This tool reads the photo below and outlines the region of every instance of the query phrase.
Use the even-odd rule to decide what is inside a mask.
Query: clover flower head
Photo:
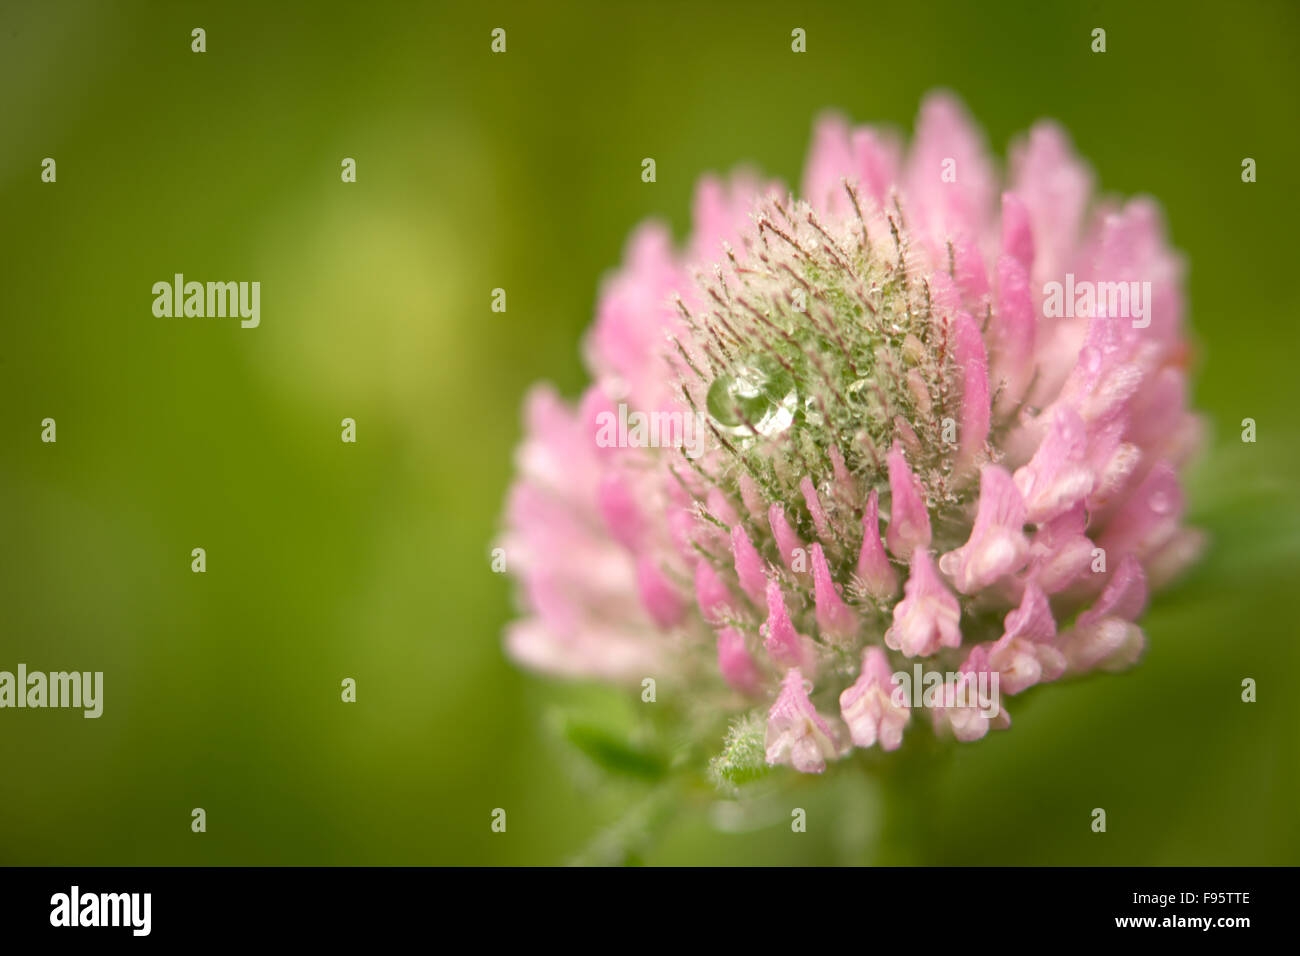
[[[573,408],[544,386],[531,393],[502,543],[521,588],[524,616],[509,627],[505,643],[516,661],[543,672],[634,684],[652,676],[704,712],[765,728],[763,744],[743,743],[770,763],[816,773],[855,748],[902,747],[915,703],[896,694],[891,674],[914,665],[951,675],[932,700],[931,727],[965,741],[1010,725],[1006,710],[975,698],[991,677],[1006,696],[1068,676],[1134,664],[1146,640],[1138,622],[1149,593],[1195,557],[1201,538],[1183,525],[1178,471],[1198,444],[1199,422],[1189,411],[1180,260],[1168,249],[1154,204],[1100,199],[1062,129],[1045,121],[1014,145],[1003,181],[959,103],[941,93],[925,100],[909,151],[890,133],[828,117],[819,121],[799,196],[749,173],[702,180],[695,195],[693,236],[682,251],[656,223],[634,232],[622,267],[605,282],[584,353],[594,381]]]

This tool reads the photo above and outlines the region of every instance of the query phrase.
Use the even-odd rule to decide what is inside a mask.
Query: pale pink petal
[[[961,416],[959,431],[958,468],[970,467],[982,456],[989,431],[991,413],[987,358],[979,328],[969,315],[963,313],[958,316],[955,330],[954,357],[962,373]]]
[[[1203,553],[1208,543],[1208,536],[1198,529],[1179,529],[1165,543],[1144,559],[1149,583],[1152,588],[1160,587],[1176,578],[1181,573]]]
[[[978,646],[971,650],[967,658],[960,667],[957,679],[945,684],[939,703],[931,712],[936,731],[948,730],[958,741],[969,742],[983,738],[990,729],[1004,729],[1010,726],[1010,718],[1001,706],[1000,675],[990,662],[987,648]]]
[[[640,548],[644,532],[643,520],[634,495],[626,480],[617,473],[607,472],[602,479],[597,494],[597,504],[606,527],[613,538],[634,552]]]
[[[1034,276],[1039,279],[1057,278],[1071,265],[1071,253],[1081,237],[1084,214],[1092,192],[1091,171],[1076,158],[1067,134],[1061,128],[1050,122],[1039,122],[1030,132],[1027,140],[1014,145],[1010,151],[1012,191],[1026,211],[1034,239],[1035,263]]]
[[[678,393],[665,371],[671,359],[666,336],[683,332],[671,299],[678,289],[688,288],[687,277],[677,262],[668,229],[656,223],[640,228],[630,239],[622,269],[605,282],[600,295],[596,318],[583,347],[589,365],[599,377],[637,409],[656,409],[676,403]]]
[[[905,175],[907,207],[910,218],[909,225],[928,237],[935,253],[945,251],[948,240],[955,235],[973,238],[987,235],[997,194],[996,181],[983,139],[958,101],[950,95],[941,93],[928,96],[922,105]],[[946,265],[946,255],[940,261]]]
[[[1129,666],[1136,661],[1145,644],[1144,634],[1134,621],[1141,613],[1146,603],[1147,591],[1146,578],[1142,566],[1131,554],[1121,561],[1110,581],[1094,605],[1080,615],[1071,631],[1063,637],[1061,644],[1072,672],[1078,673],[1096,668],[1116,670]]]
[[[871,206],[884,207],[896,178],[900,152],[897,141],[867,126],[851,130],[842,118],[832,114],[821,118],[815,125],[812,144],[803,179],[803,195],[818,213],[840,219],[854,215],[851,201],[844,187],[845,180],[856,187],[859,194],[859,204],[865,214]]]
[[[662,670],[663,658],[661,650],[647,644],[640,632],[611,629],[571,631],[556,631],[534,617],[514,622],[507,626],[505,637],[506,650],[515,661],[531,669],[564,677],[598,678],[623,683],[633,683]]]
[[[1091,492],[1095,482],[1093,471],[1086,465],[1087,434],[1083,421],[1071,408],[1063,406],[1056,410],[1047,434],[1031,461],[1015,472],[1014,481],[1026,504],[1028,520],[1035,523],[1045,522],[1069,510]]]
[[[719,669],[723,677],[733,689],[750,696],[757,696],[761,689],[762,678],[754,658],[747,649],[744,635],[734,628],[728,627],[717,631],[717,657]]]
[[[766,760],[769,765],[787,764],[802,773],[820,773],[825,770],[826,762],[840,756],[841,749],[830,726],[815,710],[808,695],[804,677],[797,667],[788,672],[782,683],[780,693],[769,712],[766,735]]]
[[[721,489],[714,487],[707,492],[706,503],[709,513],[724,525],[733,526],[740,520],[736,510]]]
[[[989,665],[1000,673],[1002,693],[1016,694],[1038,683],[1051,681],[1060,677],[1066,666],[1065,656],[1055,644],[1056,626],[1047,597],[1040,588],[1031,583],[1026,588],[1020,606],[1005,617],[1005,634],[989,648]]]
[[[821,544],[813,544],[811,553],[815,600],[815,610],[819,629],[826,635],[838,641],[854,636],[858,627],[857,615],[844,603],[832,578]]]
[[[980,495],[978,509],[972,533],[964,546],[941,556],[940,569],[952,578],[958,591],[969,594],[987,587],[1002,577],[1018,570],[1024,565],[1030,545],[1023,532],[1026,516],[1024,503],[1010,475],[1001,466],[987,465],[981,470]]]
[[[857,680],[840,694],[841,717],[848,727],[852,742],[856,747],[869,748],[878,742],[883,750],[892,751],[901,745],[903,729],[910,719],[910,708],[901,695],[895,695],[891,671],[886,653],[880,647],[870,646],[864,653],[861,670]]]
[[[843,455],[838,446],[832,444],[827,455],[831,459],[836,494],[842,502],[850,504],[858,500],[856,482],[847,467]]]
[[[1080,674],[1096,669],[1115,671],[1124,669],[1135,664],[1145,647],[1145,635],[1139,625],[1117,617],[1106,617],[1096,621],[1086,628],[1075,628],[1062,638],[1062,649],[1067,659],[1069,673]]]
[[[690,259],[698,265],[705,266],[726,261],[726,246],[739,251],[743,234],[752,229],[751,213],[757,199],[762,195],[780,194],[779,183],[763,183],[751,173],[742,172],[725,181],[715,176],[705,176],[696,187],[693,205],[693,227]]]
[[[743,526],[738,524],[732,528],[731,537],[735,568],[741,587],[756,605],[762,606],[765,600],[767,582],[766,577],[766,566],[760,555],[750,540]]]
[[[769,522],[782,560],[788,569],[794,571],[796,562],[797,552],[806,553],[806,547],[790,525],[780,504],[775,502],[771,507],[769,513]]]
[[[972,239],[962,233],[950,237],[948,241],[948,252],[952,276],[961,295],[963,304],[980,314],[988,304],[990,290],[988,270],[981,251]]]
[[[905,587],[905,597],[893,609],[893,625],[885,634],[885,644],[909,657],[929,656],[942,647],[960,647],[961,637],[959,625],[960,607],[956,599],[943,584],[930,553],[924,548],[917,548],[912,554],[911,571]]]
[[[750,517],[756,519],[767,513],[768,508],[754,479],[747,473],[741,473],[738,482],[743,502]]]
[[[1083,504],[1079,503],[1071,509],[1041,525],[1031,541],[1028,579],[1047,594],[1054,594],[1067,588],[1089,569],[1094,559],[1094,543],[1083,533],[1087,523],[1087,514]]]
[[[1034,370],[1034,351],[1037,324],[1027,271],[1017,260],[1009,256],[1002,256],[998,261],[998,280],[997,301],[992,332],[992,386],[1001,388],[997,398],[997,408],[1001,414],[1009,414],[1023,398]]]
[[[1117,617],[1132,621],[1140,615],[1145,606],[1147,595],[1146,577],[1141,563],[1131,555],[1123,557],[1107,585],[1093,606],[1079,616],[1075,627],[1085,627],[1105,617]]]
[[[801,493],[813,520],[815,529],[819,538],[824,542],[831,542],[833,537],[825,511],[819,499],[815,488],[810,478],[806,476],[801,479],[800,486]]]
[[[773,578],[767,584],[766,598],[768,617],[764,626],[765,634],[764,648],[773,661],[781,666],[803,668],[811,673],[815,667],[815,656],[809,639],[797,632],[790,618],[779,583]]]
[[[1108,521],[1099,543],[1111,557],[1132,553],[1144,557],[1163,547],[1179,528],[1184,504],[1183,496],[1176,473],[1168,463],[1162,462],[1157,464]]]
[[[695,572],[695,587],[697,604],[704,619],[711,623],[718,623],[736,613],[734,599],[724,583],[707,560],[702,559],[697,562]]]
[[[660,628],[666,629],[678,625],[686,612],[686,605],[681,596],[651,557],[642,555],[637,562],[637,577],[638,591],[642,605]]]
[[[1028,210],[1023,200],[1014,193],[1008,192],[1002,194],[1001,249],[1004,256],[1008,256],[1019,265],[1027,276],[1030,272],[1034,259],[1034,248],[1033,233]]]

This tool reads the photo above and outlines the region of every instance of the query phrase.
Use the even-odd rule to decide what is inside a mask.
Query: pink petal
[[[1062,647],[1072,672],[1079,673],[1094,669],[1118,670],[1133,664],[1140,655],[1145,643],[1143,632],[1134,622],[1145,606],[1147,591],[1145,576],[1141,564],[1129,554],[1121,562],[1107,586],[1093,606],[1079,616],[1073,629],[1062,638]]]
[[[952,265],[952,275],[961,293],[963,302],[970,308],[979,312],[983,311],[982,307],[987,304],[989,293],[989,278],[986,266],[980,250],[970,238],[960,233],[951,237],[948,242],[948,250]]]
[[[597,494],[597,504],[605,525],[612,537],[629,549],[634,551],[640,548],[644,532],[644,527],[640,509],[630,488],[622,476],[609,471],[602,479]]]
[[[1107,617],[1096,621],[1086,628],[1077,628],[1065,635],[1062,641],[1062,648],[1068,661],[1068,669],[1071,673],[1080,674],[1097,669],[1112,671],[1121,670],[1137,662],[1145,646],[1145,636],[1141,628],[1136,624],[1117,617]]]
[[[1028,520],[1035,523],[1045,522],[1069,510],[1091,492],[1094,486],[1094,475],[1086,464],[1087,436],[1084,424],[1077,413],[1069,407],[1061,406],[1056,409],[1047,434],[1029,463],[1015,472],[1014,481],[1025,501]]]
[[[706,498],[707,508],[710,514],[727,526],[735,525],[740,519],[735,509],[722,491],[717,486],[709,489]]]
[[[744,635],[734,628],[728,627],[717,631],[717,657],[719,669],[723,677],[732,688],[747,695],[756,696],[761,688],[761,676],[755,661],[747,649]]]
[[[633,407],[655,410],[676,403],[677,392],[664,372],[667,334],[681,335],[682,327],[671,300],[677,289],[688,288],[688,279],[677,261],[668,229],[660,224],[649,224],[638,229],[629,240],[622,269],[604,283],[600,295],[595,322],[583,346],[588,363],[599,378],[615,383]]]
[[[996,192],[996,178],[982,137],[957,100],[948,94],[939,93],[928,96],[922,105],[905,175],[910,227],[929,237],[932,248],[937,252],[945,250],[948,239],[954,235],[980,237],[987,234]],[[955,182],[943,182],[944,162],[950,159],[955,162]]]
[[[1002,196],[1002,236],[1001,247],[1004,257],[1010,256],[1028,276],[1034,260],[1034,249],[1033,234],[1028,210],[1021,198],[1014,193],[1006,192]]]
[[[848,726],[852,742],[856,747],[868,748],[879,742],[882,750],[893,751],[901,745],[903,729],[910,719],[910,710],[905,699],[895,697],[891,671],[886,653],[879,647],[869,646],[864,653],[861,670],[857,680],[840,694],[841,717]]]
[[[815,666],[815,657],[809,639],[796,631],[788,613],[780,586],[774,578],[767,583],[766,596],[768,616],[765,626],[766,632],[764,648],[775,663],[784,667],[800,667],[812,672]]]
[[[826,761],[840,756],[840,749],[828,724],[814,709],[804,685],[804,678],[798,667],[789,671],[783,681],[780,693],[769,712],[766,736],[766,760],[769,765],[788,764],[798,771],[806,773],[822,773],[825,769]]]
[[[642,556],[637,563],[637,579],[638,591],[642,605],[661,629],[668,629],[680,623],[687,607],[678,592],[659,568],[656,562],[647,556]]]
[[[891,496],[891,519],[885,536],[890,552],[906,561],[915,548],[928,548],[931,538],[930,522],[921,487],[908,465],[897,440],[887,457]]]
[[[718,623],[736,612],[731,593],[708,561],[700,558],[695,567],[695,586],[697,603],[705,620],[711,623]]]
[[[1108,584],[1092,607],[1080,614],[1076,623],[1076,628],[1084,628],[1105,617],[1117,617],[1132,622],[1140,615],[1146,604],[1147,590],[1145,574],[1141,564],[1131,555],[1127,555],[1121,561]]]
[[[755,481],[747,472],[741,472],[738,482],[743,502],[750,516],[756,519],[767,512],[768,508]]]
[[[885,634],[885,644],[909,657],[929,656],[942,647],[959,647],[962,640],[959,625],[960,607],[955,597],[947,590],[939,576],[933,560],[926,548],[918,548],[912,553],[911,572],[905,587],[905,597],[895,607],[893,613],[893,625]]]
[[[624,682],[638,681],[648,674],[657,673],[663,666],[661,650],[646,643],[643,635],[637,631],[605,628],[598,630],[557,631],[536,618],[529,618],[511,623],[506,629],[505,644],[508,654],[523,666],[542,672],[572,677],[582,677]]]
[[[1005,617],[1005,633],[989,650],[990,665],[1000,673],[1002,692],[1014,695],[1038,683],[1055,680],[1065,671],[1066,657],[1052,642],[1056,634],[1056,626],[1046,595],[1033,583],[1026,586],[1021,605]]]
[[[1172,580],[1200,556],[1207,544],[1207,535],[1198,529],[1188,529],[1184,528],[1174,533],[1165,544],[1144,558],[1149,584],[1154,588],[1160,587]]]
[[[1108,521],[1098,543],[1110,555],[1136,554],[1143,557],[1164,546],[1180,526],[1184,500],[1176,472],[1167,462],[1159,462]]]
[[[857,567],[857,575],[864,582],[869,593],[879,601],[893,596],[897,591],[898,584],[897,575],[885,553],[884,546],[878,530],[878,492],[874,489],[870,492],[863,520],[863,539]]]
[[[691,253],[690,258],[695,264],[708,265],[727,261],[725,246],[729,245],[739,252],[742,247],[742,235],[752,228],[750,214],[760,195],[779,194],[781,190],[778,183],[763,183],[751,174],[738,174],[729,181],[724,181],[715,176],[705,176],[696,187],[693,204],[693,223]]]
[[[940,568],[953,579],[958,591],[969,594],[986,587],[1005,575],[1021,569],[1026,559],[1030,544],[1023,534],[1025,510],[1023,501],[1010,475],[1001,466],[987,465],[981,471],[980,499],[974,526],[968,542],[962,547],[946,554],[940,560]]]
[[[1044,592],[1031,582],[1026,588],[1019,606],[1007,614],[1004,620],[1004,637],[1019,638],[1035,642],[1048,641],[1055,637],[1057,629],[1050,605]]]
[[[735,568],[741,587],[754,603],[760,607],[764,603],[767,583],[765,571],[765,563],[752,543],[742,525],[738,524],[732,528],[731,537]]]
[[[1058,593],[1076,581],[1090,566],[1093,559],[1094,544],[1083,532],[1088,521],[1084,503],[1078,503],[1073,508],[1041,525],[1030,543],[1030,558],[1028,578],[1047,594]]]
[[[795,559],[797,550],[806,553],[806,548],[787,520],[780,503],[773,503],[769,512],[769,521],[782,561],[790,571],[795,571]]]
[[[855,634],[858,627],[858,618],[844,602],[833,580],[821,544],[813,544],[812,549],[812,563],[815,597],[816,616],[819,629],[829,637],[842,640]]]
[[[1070,266],[1071,253],[1079,240],[1086,210],[1093,189],[1091,172],[1076,157],[1067,134],[1052,122],[1040,122],[1031,130],[1027,141],[1013,146],[1010,152],[1013,192],[1025,209],[1035,241],[1036,264],[1032,274],[1039,279],[1063,279],[1062,273]]]
[[[818,213],[838,219],[846,219],[855,214],[843,184],[845,180],[857,187],[861,209],[865,215],[872,206],[883,207],[896,180],[900,149],[895,141],[868,127],[851,130],[841,117],[829,115],[816,122],[813,141],[803,179],[803,196]]]
[[[833,537],[825,511],[821,504],[814,486],[810,478],[806,476],[801,479],[800,489],[814,523],[814,527],[819,538],[825,542],[831,542]]]
[[[982,646],[975,646],[959,669],[958,681],[945,684],[940,704],[931,711],[936,730],[948,728],[958,740],[965,742],[981,739],[991,729],[1004,729],[1010,726],[1010,719],[1000,704],[1000,676],[990,663],[987,649]]]
[[[961,414],[958,457],[958,468],[970,467],[982,455],[989,431],[991,413],[987,358],[979,328],[969,314],[961,313],[957,319],[954,344],[954,359],[962,371]]]
[[[831,460],[836,492],[840,500],[849,505],[857,501],[857,487],[854,479],[848,469],[843,456],[838,446],[832,444],[829,449],[828,456]]]
[[[1010,256],[1002,256],[998,262],[998,282],[997,301],[992,332],[992,362],[994,385],[1001,383],[1003,387],[998,399],[998,410],[1006,415],[1016,407],[1024,395],[1034,370],[1034,350],[1037,324],[1027,271],[1019,262]]]

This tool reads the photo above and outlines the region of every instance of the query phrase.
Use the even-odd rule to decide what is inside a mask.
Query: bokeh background
[[[11,864],[536,864],[572,861],[620,819],[658,819],[658,837],[622,857],[652,863],[846,863],[1298,864],[1300,471],[1296,256],[1300,10],[1294,3],[1197,3],[549,4],[5,2],[0,17],[0,321],[0,668],[104,670],[104,717],[57,711],[0,711],[0,862]],[[573,397],[587,381],[577,349],[599,286],[637,222],[658,216],[684,238],[695,179],[745,163],[797,185],[814,117],[826,108],[909,132],[922,94],[939,85],[959,93],[999,154],[1039,116],[1060,119],[1108,192],[1155,194],[1189,263],[1188,292],[1199,366],[1195,398],[1210,424],[1210,445],[1190,478],[1191,516],[1214,540],[1206,559],[1146,615],[1150,652],[1136,671],[1052,688],[1019,704],[1012,731],[963,748],[904,788],[904,830],[872,780],[848,770],[796,790],[809,832],[792,834],[783,782],[741,815],[704,793],[667,818],[645,782],[607,777],[564,738],[577,721],[642,733],[639,701],[523,674],[503,657],[499,634],[514,612],[511,582],[488,567],[527,385],[546,378]],[[262,323],[153,317],[151,284],[173,275],[262,281]],[[489,53],[491,28],[508,30],[508,53]],[[357,419],[358,444],[340,442],[341,418]],[[508,289],[508,313],[489,311],[492,288]],[[358,183],[340,183],[342,157],[357,159]],[[1258,680],[1258,703],[1240,702],[1241,678]],[[1092,807],[1107,808],[1108,833],[1090,831]],[[340,703],[342,678],[357,679],[358,703]],[[39,182],[43,157],[57,159],[57,184]],[[39,442],[44,417],[57,419],[58,444]],[[1107,29],[1108,52],[1090,53],[1090,30]],[[193,547],[207,549],[207,574],[190,573]],[[640,182],[642,157],[657,159],[658,182]],[[790,53],[793,27],[807,30],[808,53]],[[207,53],[190,52],[191,28],[207,30]],[[191,833],[191,808],[207,810],[208,832]],[[1245,156],[1258,160],[1258,183],[1240,182]],[[1258,443],[1239,441],[1246,416],[1258,421]],[[505,835],[489,828],[496,807],[509,813]]]

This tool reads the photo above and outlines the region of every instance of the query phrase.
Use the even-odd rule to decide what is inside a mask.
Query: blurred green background
[[[0,379],[0,668],[104,670],[105,712],[0,711],[0,862],[82,864],[563,863],[643,797],[638,783],[609,782],[555,733],[564,714],[615,711],[634,725],[640,703],[523,674],[503,658],[499,634],[513,612],[511,582],[488,568],[527,385],[544,377],[573,397],[587,381],[577,352],[599,285],[637,222],[659,216],[684,239],[695,179],[746,162],[797,186],[814,116],[829,107],[909,132],[922,94],[943,85],[962,96],[998,154],[1039,116],[1060,119],[1108,192],[1155,194],[1189,263],[1189,315],[1198,344],[1197,403],[1210,422],[1211,442],[1190,480],[1192,519],[1214,537],[1208,557],[1149,612],[1146,662],[1130,673],[1055,687],[1018,704],[1013,730],[962,748],[907,796],[908,831],[894,830],[875,786],[848,770],[793,783],[809,832],[793,834],[782,783],[740,826],[708,797],[696,797],[637,857],[651,863],[812,862],[1300,864],[1297,571],[1300,566],[1300,429],[1297,425],[1296,92],[1300,87],[1300,15],[1294,3],[861,4],[526,4],[6,2],[0,15],[0,212],[3,216]],[[151,284],[173,275],[262,281],[262,323],[153,317]],[[491,28],[508,30],[508,53],[489,53]],[[358,444],[339,442],[341,418],[357,419]],[[507,288],[508,313],[490,312],[490,289]],[[1240,702],[1241,678],[1259,681],[1258,703]],[[358,680],[358,703],[339,702],[342,678]],[[340,183],[342,157],[357,159],[358,183]],[[57,445],[38,440],[45,416],[58,420]],[[1238,440],[1245,416],[1258,420],[1258,444]],[[642,157],[656,157],[658,183],[640,182]],[[1092,807],[1107,808],[1108,833],[1090,831]],[[207,833],[190,832],[190,808],[207,810]],[[207,574],[190,573],[193,547],[207,549]],[[790,53],[793,27],[807,30],[808,53]],[[1088,50],[1095,26],[1108,30],[1106,54]],[[57,159],[57,184],[39,182],[45,156]],[[1258,183],[1239,180],[1245,156],[1258,160]],[[191,28],[207,30],[207,53],[191,53]],[[495,807],[508,811],[506,834],[489,829]]]

